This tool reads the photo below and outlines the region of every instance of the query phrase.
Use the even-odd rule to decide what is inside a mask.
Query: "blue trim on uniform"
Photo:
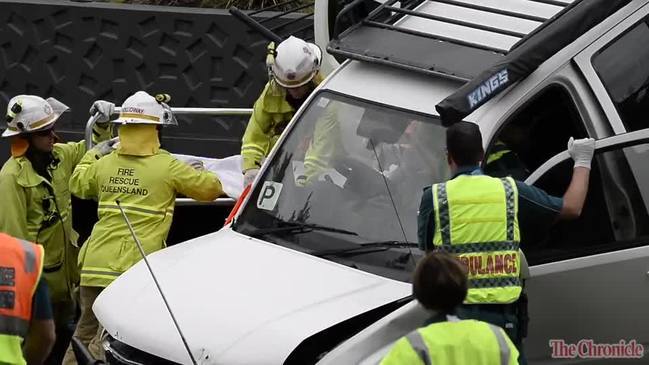
[[[534,205],[538,206],[538,209],[550,211],[558,214],[561,212],[563,205],[563,198],[553,196],[548,194],[543,190],[533,186],[528,185],[520,181],[515,181],[518,189],[519,201],[519,211],[522,204],[524,206]]]
[[[49,320],[53,319],[53,314],[50,299],[49,290],[45,280],[42,276],[40,279],[33,297],[32,318],[36,320]]]
[[[528,227],[533,227],[536,229],[547,230],[552,223],[556,220],[563,206],[563,198],[552,196],[540,189],[526,184],[520,181],[515,181],[518,191],[518,200],[519,210],[518,214],[519,224],[521,231],[521,240],[525,237]],[[420,249],[425,250],[433,249],[432,242],[435,229],[435,221],[434,206],[431,186],[423,189],[418,216],[418,237]],[[482,170],[477,166],[463,166],[458,169],[452,178],[462,175],[483,175]],[[544,227],[539,227],[539,222],[545,222]]]

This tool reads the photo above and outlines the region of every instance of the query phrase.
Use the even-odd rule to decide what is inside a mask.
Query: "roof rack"
[[[327,49],[332,54],[368,62],[384,64],[404,69],[465,81],[471,80],[483,70],[499,61],[528,36],[577,0],[389,0],[377,7],[366,17],[345,30],[340,29],[339,23],[345,22],[354,9],[370,0],[354,0],[337,15],[334,36]]]
[[[314,39],[313,24],[313,15],[314,1],[288,0],[258,10],[246,13],[235,7],[229,9],[230,13],[259,33],[265,38],[271,41],[278,43],[287,38],[291,35],[295,35],[307,41],[311,41]],[[282,10],[282,11],[269,17],[257,20],[252,17],[265,12]],[[306,19],[312,19],[305,25],[300,22]],[[276,24],[270,25],[275,22]]]

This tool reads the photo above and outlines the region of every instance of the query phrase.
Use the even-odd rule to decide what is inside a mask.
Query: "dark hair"
[[[482,159],[484,155],[484,151],[482,145],[482,137],[478,125],[468,122],[461,121],[448,128],[446,132],[446,142],[448,154],[457,165],[462,166],[470,166],[478,164]]]
[[[468,292],[467,279],[467,271],[466,266],[453,256],[447,253],[439,251],[435,251],[424,257],[418,264],[415,270],[413,281],[413,294],[418,301],[427,309],[441,312],[447,314],[453,312],[454,308],[463,302]]]

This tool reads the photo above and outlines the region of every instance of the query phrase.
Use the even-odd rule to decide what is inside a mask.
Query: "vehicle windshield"
[[[399,110],[327,92],[320,92],[313,100],[292,129],[251,194],[249,202],[234,226],[238,232],[396,280],[409,281],[417,259],[423,254],[417,247],[417,213],[423,188],[450,177],[445,155],[445,131],[438,118]]]

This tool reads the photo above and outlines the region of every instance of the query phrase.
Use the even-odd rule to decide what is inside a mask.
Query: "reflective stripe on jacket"
[[[39,281],[43,268],[43,260],[44,252],[41,246],[0,233],[0,364],[26,364],[22,351],[22,343],[28,332],[31,320],[33,296]]]
[[[488,165],[497,161],[507,154],[512,153],[512,152],[503,142],[497,141],[493,148],[492,149],[491,153],[488,155],[486,164]]]
[[[406,336],[397,341],[386,357],[382,360],[381,365],[395,365],[399,364],[418,365],[462,364],[479,365],[517,365],[519,352],[501,328],[484,322],[472,320],[463,320],[461,321],[438,322],[412,332]]]
[[[73,143],[58,143],[54,145],[53,154],[55,161],[48,168],[51,178],[51,182],[38,174],[27,157],[11,157],[0,170],[0,194],[2,201],[2,209],[0,209],[0,231],[15,237],[42,244],[46,252],[44,263],[45,278],[50,291],[52,302],[71,301],[72,289],[79,281],[79,272],[77,264],[78,247],[77,242],[78,235],[72,228],[71,198],[68,183],[75,167],[86,152],[85,141]],[[110,139],[110,130],[97,126],[93,129],[95,142]]]
[[[511,303],[518,299],[521,292],[519,247],[520,239],[518,220],[518,194],[515,181],[509,177],[500,179],[482,175],[461,175],[447,182],[433,185],[432,193],[435,210],[435,230],[433,242],[436,248],[455,254],[467,266],[469,273],[469,290],[465,304],[499,304]]]
[[[156,147],[154,151],[144,155],[140,153],[133,155],[122,147],[130,145],[122,133],[122,129],[132,129],[145,128],[126,125],[120,128],[120,139],[127,141],[116,151],[97,160],[95,150],[90,150],[75,170],[70,181],[70,189],[75,195],[85,199],[93,198],[98,201],[98,222],[94,227],[90,237],[81,250],[79,258],[81,269],[81,286],[106,287],[121,274],[140,260],[141,256],[116,203],[118,200],[126,213],[147,254],[163,249],[171,225],[177,193],[202,201],[211,201],[223,194],[221,183],[215,175],[208,171],[198,171],[177,159],[167,152]]]
[[[286,90],[278,85],[274,81],[269,81],[265,86],[260,96],[255,103],[253,109],[253,113],[250,118],[242,140],[242,147],[241,152],[243,160],[243,171],[260,167],[262,159],[268,155],[275,144],[295,113],[295,109],[286,101]],[[322,81],[323,77],[319,72],[314,78],[312,82],[317,85]]]

